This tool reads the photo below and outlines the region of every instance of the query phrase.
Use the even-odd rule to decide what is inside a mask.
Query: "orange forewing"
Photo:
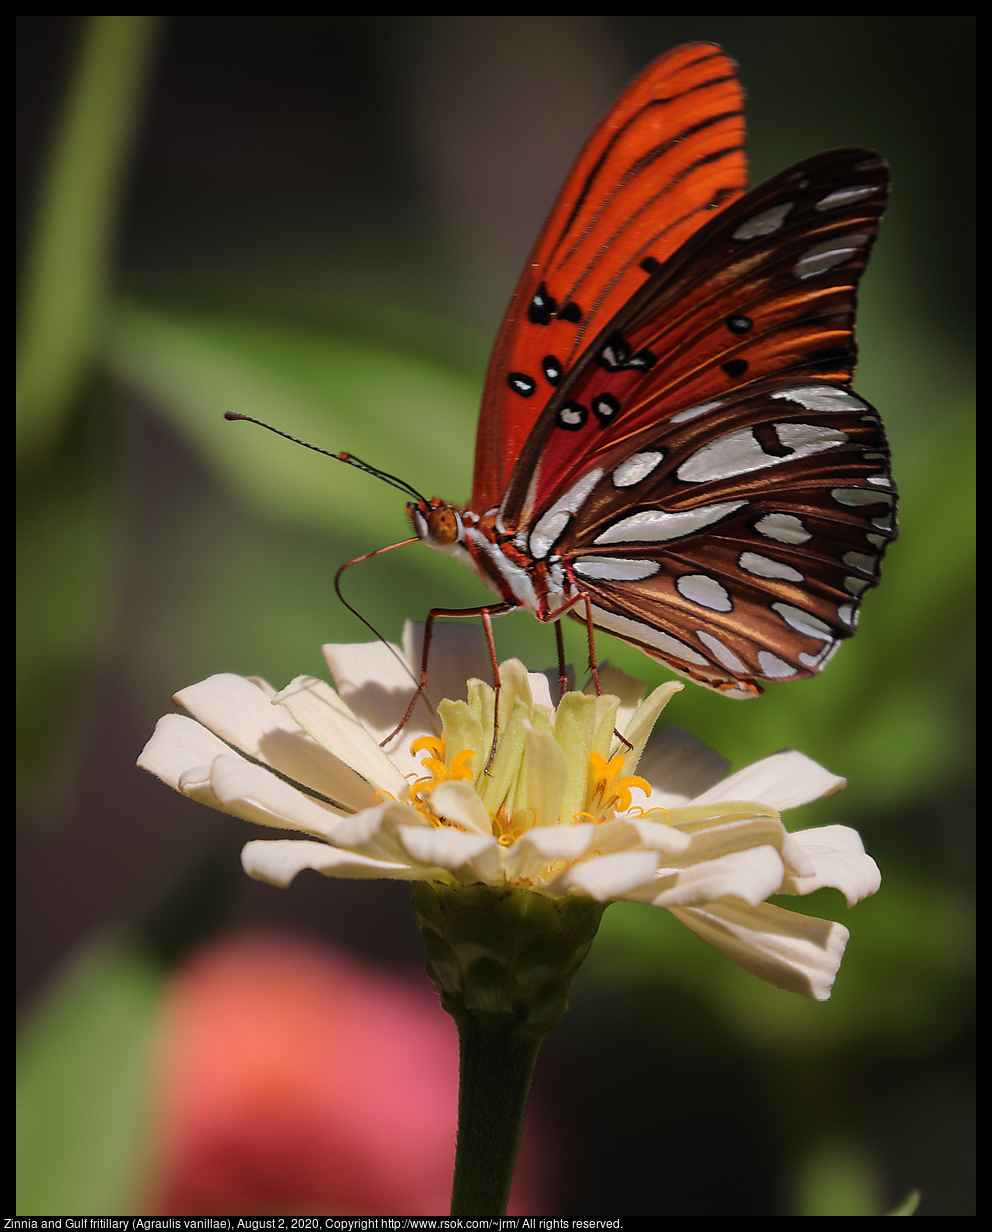
[[[747,178],[742,93],[733,61],[716,45],[700,43],[680,47],[656,59],[633,83],[600,124],[579,157],[526,264],[506,312],[491,359],[484,390],[476,444],[472,507],[481,512],[498,505],[530,432],[557,383],[544,375],[552,357],[563,374],[645,281],[645,262],[662,264],[704,224],[744,193]],[[518,392],[524,382],[513,380],[520,375],[534,388],[527,397]]]

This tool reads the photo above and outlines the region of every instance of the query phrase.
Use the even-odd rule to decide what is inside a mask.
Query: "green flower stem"
[[[566,1007],[570,983],[589,950],[605,906],[581,895],[555,898],[520,887],[423,881],[413,883],[413,906],[427,954],[427,968],[445,1008],[458,1025],[460,1045],[459,1122],[451,1213],[456,1216],[495,1217],[505,1213],[533,1069],[542,1038],[555,1027]]]
[[[496,1217],[506,1212],[531,1081],[541,1038],[512,1026],[484,1025],[469,1012],[457,1016],[460,1050],[458,1125],[455,1166],[451,1203],[451,1216],[476,1217]]]

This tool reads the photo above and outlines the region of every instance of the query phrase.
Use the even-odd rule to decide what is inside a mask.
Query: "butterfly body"
[[[740,89],[732,61],[713,45],[696,43],[663,55],[635,81],[594,133],[571,173],[514,293],[491,359],[479,422],[472,499],[464,509],[438,500],[408,506],[419,538],[470,563],[508,609],[524,607],[543,622],[570,616],[637,646],[679,673],[734,698],[758,695],[761,681],[814,676],[855,627],[861,598],[878,580],[882,553],[896,534],[895,498],[884,431],[877,411],[853,392],[855,289],[869,254],[887,195],[887,167],[871,150],[838,150],[807,159],[746,195]]]

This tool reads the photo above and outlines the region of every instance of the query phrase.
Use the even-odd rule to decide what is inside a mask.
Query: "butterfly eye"
[[[459,537],[459,522],[454,510],[449,506],[430,509],[426,517],[428,533],[432,541],[441,546],[447,546],[453,544]]]

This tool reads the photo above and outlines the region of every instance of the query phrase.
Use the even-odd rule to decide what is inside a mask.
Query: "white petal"
[[[692,840],[690,836],[668,824],[634,816],[627,815],[617,819],[618,822],[623,822],[636,832],[640,843],[646,848],[670,855],[681,853],[690,847]]]
[[[174,698],[198,720],[225,741],[254,759],[272,767],[304,789],[327,797],[346,812],[376,803],[375,784],[370,786],[337,756],[311,738],[285,707],[271,705],[275,692],[263,681],[256,681],[230,674],[220,674],[180,691]]]
[[[223,741],[194,720],[184,715],[168,714],[158,720],[153,735],[146,744],[136,763],[139,767],[147,770],[174,789],[180,790],[180,778],[193,767],[209,767],[215,757],[232,751]]]
[[[299,872],[309,868],[330,876],[352,879],[368,879],[379,878],[409,880],[417,876],[410,866],[375,860],[368,857],[330,847],[323,843],[300,840],[255,840],[245,845],[241,857],[244,870],[250,877],[283,887],[288,886]]]
[[[549,885],[549,890],[558,893],[570,889],[577,889],[600,902],[626,897],[637,887],[649,882],[653,877],[659,861],[658,853],[640,850],[607,855],[590,859],[577,864],[568,869]]]
[[[319,744],[332,753],[355,772],[371,797],[351,806],[357,809],[376,804],[375,791],[380,788],[396,796],[407,786],[406,781],[386,754],[350,709],[326,682],[310,676],[301,676],[275,696],[273,701],[285,707],[300,726]]]
[[[649,885],[639,887],[626,897],[660,907],[693,906],[711,903],[729,896],[746,902],[756,908],[768,895],[777,892],[782,882],[784,869],[780,855],[774,847],[764,846],[741,851],[675,871],[660,867],[656,880]]]
[[[650,781],[653,790],[646,808],[674,807],[687,803],[724,779],[731,764],[691,734],[674,725],[666,727],[649,738],[638,764],[636,773]]]
[[[492,837],[492,819],[471,783],[466,780],[449,780],[439,784],[430,794],[431,807],[434,812],[448,821],[477,833]]]
[[[424,625],[408,621],[404,627],[403,648],[378,642],[347,645],[329,644],[322,647],[340,695],[378,742],[394,732],[413,697],[419,681]],[[409,743],[425,734],[439,735],[442,728],[432,708],[445,697],[457,700],[465,698],[467,679],[477,676],[488,679],[492,671],[482,632],[478,627],[437,622],[429,657],[426,693],[419,698],[408,722],[385,749],[402,774],[423,772],[418,761],[409,754]]]
[[[794,913],[767,903],[752,909],[732,899],[710,904],[705,908],[674,908],[672,914],[703,939],[740,966],[776,986],[820,1001],[828,999],[850,933],[840,924]]]
[[[576,860],[584,854],[595,837],[599,828],[594,823],[582,823],[570,825],[536,826],[526,831],[513,845],[509,850],[513,851],[518,848],[530,848],[537,852],[545,862],[561,859]]]
[[[400,840],[412,859],[424,867],[446,869],[464,882],[477,881],[492,882],[500,875],[499,845],[493,837],[468,833],[443,826],[435,828],[402,826],[398,828]]]
[[[182,773],[178,781],[177,790],[190,799],[218,810],[222,809],[221,803],[215,795],[210,781],[211,769],[210,765],[192,767]],[[234,753],[224,755],[236,756]]]
[[[300,727],[285,711],[272,707],[270,703],[275,691],[263,681],[255,681],[230,673],[220,673],[179,691],[173,698],[200,722],[227,742],[258,760],[264,760],[262,742],[267,735],[281,731],[299,735]]]
[[[693,818],[697,805],[671,811],[672,825],[690,837],[690,844],[683,854],[669,863],[679,866],[720,857],[732,852],[765,845],[775,846],[791,872],[807,875],[816,871],[808,855],[785,830],[777,816],[768,816],[756,811],[763,807],[750,802],[727,802],[726,807],[735,811],[729,818],[709,815],[714,806],[697,806],[703,817]]]
[[[815,799],[834,794],[846,785],[846,780],[829,772],[801,753],[791,750],[772,755],[728,777],[693,800],[693,805],[721,801],[754,800],[770,806],[780,812],[808,803]]]
[[[528,681],[534,705],[543,707],[554,713],[554,704],[552,700],[551,687],[547,674],[528,672]],[[557,672],[554,677],[557,689]]]
[[[499,709],[499,725],[502,730],[507,726],[515,704],[519,700],[524,714],[528,720],[532,717],[534,703],[530,685],[530,677],[523,663],[518,659],[508,659],[499,665],[500,680]]]
[[[811,876],[786,875],[780,892],[804,896],[824,886],[835,888],[844,893],[849,907],[876,892],[880,885],[880,872],[874,860],[866,854],[859,834],[850,827],[832,825],[793,833],[790,837],[805,853],[815,870]]]
[[[393,644],[377,643],[329,644],[323,647],[324,656],[341,697],[377,742],[386,738],[396,729],[414,695],[419,677],[419,662],[415,673],[412,668],[408,671],[402,650]],[[385,750],[401,774],[421,773],[421,766],[410,754],[409,747],[413,740],[426,734],[440,735],[441,726],[422,695],[407,724],[387,745]]]
[[[597,836],[598,827],[591,822],[572,825],[537,826],[527,830],[504,854],[505,873],[512,880],[539,877],[546,866],[560,860],[573,861],[582,857]]]
[[[426,826],[427,822],[415,809],[403,803],[386,802],[378,806],[363,811],[335,822],[327,837],[336,846],[353,850],[375,859],[407,863],[407,853],[398,836],[400,826]]]
[[[336,816],[329,806],[316,802],[266,769],[236,757],[228,752],[215,758],[211,766],[211,786],[224,811],[261,825],[298,830],[326,838],[331,832]]]

